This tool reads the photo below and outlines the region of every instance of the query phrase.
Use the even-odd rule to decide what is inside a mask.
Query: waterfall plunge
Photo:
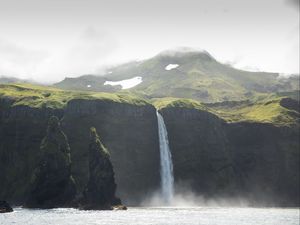
[[[169,146],[168,136],[165,124],[162,116],[157,110],[156,115],[157,113],[158,127],[159,138],[160,152],[160,167],[161,183],[162,199],[164,203],[164,204],[169,205],[172,203],[174,192],[174,186],[173,167],[172,158]]]

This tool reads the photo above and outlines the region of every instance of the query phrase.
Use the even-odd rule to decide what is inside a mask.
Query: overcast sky
[[[15,76],[21,78],[29,78],[45,82],[53,82],[61,80],[66,76],[73,77],[90,73],[101,73],[103,66],[124,62],[135,59],[142,59],[151,57],[163,50],[181,46],[192,47],[206,50],[218,60],[244,69],[285,73],[299,73],[299,0],[117,0],[0,0],[0,75]]]

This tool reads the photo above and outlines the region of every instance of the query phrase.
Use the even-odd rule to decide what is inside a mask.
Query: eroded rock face
[[[88,158],[87,147],[89,143],[89,130],[93,125],[101,135],[101,142],[110,150],[110,158],[114,168],[115,180],[118,185],[117,194],[125,204],[137,205],[148,195],[159,188],[160,181],[159,170],[159,147],[155,109],[152,105],[139,106],[128,104],[109,102],[111,101],[76,99],[70,101],[65,108],[59,109],[43,108],[33,108],[29,106],[13,106],[14,100],[0,97],[0,178],[1,182],[0,189],[0,199],[5,199],[17,205],[23,205],[28,197],[31,186],[30,181],[40,159],[40,149],[41,141],[46,135],[48,120],[53,115],[61,119],[61,128],[66,135],[71,149],[72,175],[76,182],[77,193],[82,193],[88,181]]]
[[[112,164],[110,160],[109,152],[107,150],[103,145],[100,140],[95,128],[90,128],[90,142],[88,151],[89,167],[89,179],[85,189],[83,193],[83,202],[82,200],[83,209],[111,209],[112,205],[117,205],[121,204],[121,201],[115,197],[116,185],[114,177],[114,173]]]
[[[80,193],[84,190],[88,181],[89,166],[88,161],[87,147],[90,139],[90,128],[94,126],[101,137],[101,141],[108,150],[109,148],[110,157],[115,173],[115,181],[117,184],[117,194],[126,205],[136,205],[143,201],[145,195],[149,195],[159,188],[160,184],[160,178],[159,171],[160,165],[158,135],[157,121],[154,107],[150,105],[138,106],[95,100],[79,100],[71,100],[66,107],[64,116],[62,122],[62,127],[68,138],[72,152],[71,154],[73,175]]]
[[[249,122],[227,123],[214,115],[208,112],[191,109],[178,108],[162,109],[161,111],[167,127],[174,168],[175,183],[176,189],[180,191],[191,190],[196,194],[208,199],[213,199],[226,198],[230,200],[240,197],[248,204],[267,206],[299,206],[299,153],[299,126],[291,127],[277,127],[271,124]]]
[[[29,106],[13,106],[14,100],[7,98],[0,98],[0,178],[1,182],[0,189],[0,199],[4,199],[14,204],[19,205],[23,204],[28,195],[30,180],[38,161],[38,156],[40,153],[40,147],[41,141],[46,135],[48,119],[53,115],[61,118],[63,114],[63,110],[61,109],[57,110],[48,108],[33,108]]]
[[[53,116],[49,119],[46,137],[42,141],[40,148],[40,157],[38,165],[35,170],[31,182],[31,186],[29,196],[25,206],[31,208],[48,208],[69,206],[76,193],[75,183],[71,174],[71,170],[70,149],[67,138],[60,128],[60,123],[58,117]]]
[[[231,146],[232,157],[236,174],[235,178],[239,184],[239,192],[245,195],[255,203],[259,202],[263,205],[295,206],[299,206],[300,202],[299,177],[300,154],[299,137],[299,127],[276,127],[271,124],[262,124],[258,123],[240,122],[242,123],[229,124],[226,128],[228,140]]]
[[[235,184],[233,167],[230,150],[228,147],[227,138],[224,131],[225,123],[220,119],[211,113],[204,111],[199,111],[194,109],[176,108],[164,109],[161,112],[164,118],[167,127],[174,168],[174,173],[176,190],[181,191],[181,189],[191,189],[197,193],[207,197],[218,195],[224,195],[234,189]]]

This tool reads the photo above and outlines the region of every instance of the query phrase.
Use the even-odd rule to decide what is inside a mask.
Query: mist
[[[135,60],[143,60],[154,56],[167,49],[173,49],[179,46],[185,46],[197,49],[204,49],[222,63],[228,63],[237,68],[256,71],[276,72],[286,74],[299,74],[299,11],[295,10],[299,5],[299,1],[292,0],[260,1],[250,1],[238,2],[231,0],[225,2],[220,0],[208,1],[197,1],[193,0],[173,2],[169,0],[163,2],[155,0],[142,3],[134,0],[130,0],[123,3],[112,1],[72,1],[68,0],[56,1],[42,1],[30,0],[25,2],[0,0],[0,76],[11,76],[23,79],[30,79],[44,83],[51,83],[60,81],[67,77],[75,77],[85,74],[92,74],[101,75],[109,66]]]
[[[174,207],[178,208],[182,207],[186,208],[193,207],[268,207],[276,205],[280,199],[277,199],[277,203],[274,199],[271,194],[262,190],[253,188],[248,194],[244,192],[243,193],[238,191],[229,195],[228,194],[224,195],[216,192],[213,196],[209,196],[206,194],[202,194],[198,192],[193,190],[189,185],[182,183],[177,183],[175,189],[174,197],[170,204],[166,205],[162,197],[162,194],[160,190],[156,190],[149,194],[145,196],[143,200],[137,205],[143,207]],[[136,206],[136,203],[133,203],[133,206]]]
[[[254,206],[249,201],[244,198],[240,197],[233,197],[229,198],[221,197],[213,197],[209,198],[198,194],[190,190],[186,190],[178,193],[175,193],[173,200],[170,205],[164,205],[164,202],[162,201],[161,194],[159,191],[157,191],[153,193],[149,196],[144,199],[140,205],[140,206],[145,207],[245,207]]]

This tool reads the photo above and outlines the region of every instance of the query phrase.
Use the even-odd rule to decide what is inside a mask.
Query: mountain
[[[4,84],[13,83],[34,83],[34,82],[27,80],[17,78],[13,77],[5,76],[0,76],[0,83]]]
[[[109,149],[117,186],[117,194],[125,204],[137,205],[159,189],[160,183],[160,155],[156,109],[160,112],[164,119],[167,128],[174,169],[175,192],[186,188],[205,199],[240,197],[254,204],[289,206],[299,206],[299,128],[300,124],[299,99],[299,76],[284,78],[275,73],[251,72],[239,70],[219,62],[206,52],[192,51],[167,51],[147,60],[125,64],[111,68],[104,76],[87,75],[76,78],[68,78],[52,86],[42,86],[10,80],[4,80],[6,84],[0,84],[0,182],[0,199],[5,199],[17,204],[23,204],[30,190],[30,178],[38,161],[41,140],[45,137],[49,118],[56,116],[60,121],[62,130],[68,138],[72,163],[71,171],[78,191],[82,192],[86,186],[89,172],[88,159],[89,132],[91,127],[95,127],[104,145]]]
[[[295,90],[299,89],[299,76],[281,77],[278,73],[256,72],[250,72],[236,69],[229,65],[223,64],[214,59],[207,51],[165,51],[152,58],[138,62],[133,62],[114,67],[108,70],[107,73],[101,76],[91,75],[86,75],[76,78],[66,78],[53,86],[64,89],[92,91],[115,92],[120,91],[134,93],[147,98],[173,97],[194,99],[203,102],[214,102],[238,100],[244,100],[257,95]],[[110,82],[118,82],[112,84],[118,84],[119,81],[132,82],[139,78],[141,82],[130,88],[123,90],[121,85],[116,85],[112,86]]]

